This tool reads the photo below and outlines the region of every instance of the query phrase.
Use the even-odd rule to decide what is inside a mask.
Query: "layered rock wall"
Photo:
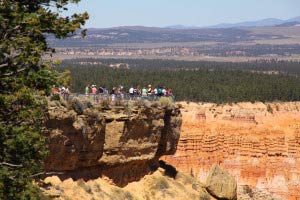
[[[288,199],[300,199],[300,114],[300,103],[276,103],[268,105],[261,103],[245,103],[223,106],[219,106],[212,104],[197,104],[193,103],[187,104],[183,103],[183,121],[182,130],[176,154],[172,156],[166,156],[164,159],[169,163],[173,165],[180,171],[192,174],[201,181],[205,181],[208,175],[209,169],[213,164],[218,163],[236,177],[239,186],[249,185],[261,190],[266,190],[272,193]]]
[[[181,126],[181,116],[180,109],[175,106],[164,107],[157,104],[150,104],[139,106],[124,107],[120,106],[106,107],[97,107],[87,106],[79,111],[75,104],[75,110],[51,102],[49,109],[49,116],[46,124],[47,130],[45,134],[49,140],[49,144],[50,154],[45,162],[45,167],[46,171],[62,172],[61,178],[66,178],[71,177],[75,179],[83,178],[88,179],[97,178],[101,176],[105,176],[111,179],[117,185],[123,186],[132,181],[138,180],[151,171],[157,168],[158,159],[163,155],[170,155],[176,152]],[[80,106],[86,105],[76,102]]]

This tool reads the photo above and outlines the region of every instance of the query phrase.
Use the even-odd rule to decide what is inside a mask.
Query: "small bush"
[[[74,109],[77,114],[82,115],[84,112],[84,104],[77,98],[73,98],[72,103],[72,108]]]
[[[126,191],[124,195],[125,199],[128,200],[133,200],[134,199],[132,195],[127,191]]]
[[[132,107],[128,105],[126,107],[125,105],[124,112],[123,113],[129,116],[130,115],[134,112],[132,112]]]
[[[60,101],[60,95],[59,94],[55,94],[51,96],[50,99],[52,101]]]
[[[177,104],[177,105],[179,109],[183,108],[183,105],[181,104]]]
[[[190,171],[190,176],[194,178],[195,177],[194,174],[192,167]]]
[[[160,102],[162,106],[171,107],[173,105],[173,101],[171,97],[162,97],[159,99],[159,103]]]
[[[154,184],[154,189],[161,190],[168,189],[170,186],[166,179],[162,177],[158,179],[157,178],[155,185]]]
[[[82,101],[83,105],[84,103],[84,108],[93,108],[93,106],[92,102],[88,101]]]
[[[55,100],[56,101],[49,101],[48,105],[51,107],[60,107],[61,106],[60,102]]]
[[[192,189],[196,191],[198,191],[198,185],[196,184],[192,184]]]
[[[98,193],[102,191],[101,187],[98,183],[97,185],[96,183],[94,191]]]
[[[124,106],[124,104],[122,100],[118,99],[116,99],[115,102],[115,106]]]
[[[110,106],[110,101],[106,99],[107,100],[103,100],[101,103],[101,107],[105,109],[108,109]]]
[[[68,102],[62,98],[60,100],[61,105],[67,108],[68,108]]]
[[[135,198],[129,193],[131,192],[120,190],[122,189],[116,189],[112,190],[112,196],[113,200],[119,199],[122,200],[120,199],[125,200],[132,200]]]
[[[156,101],[152,103],[151,106],[152,107],[156,108],[161,106],[160,102]]]
[[[269,113],[273,114],[273,109],[270,105],[269,103],[267,106],[267,112],[269,112]]]
[[[254,193],[252,189],[247,185],[246,184],[243,188],[244,194],[246,194],[251,198],[255,197],[254,196]]]
[[[90,194],[92,194],[92,190],[90,186],[88,185],[86,185],[86,184],[81,178],[77,183],[78,186],[82,188],[83,188],[83,190]]]
[[[145,106],[145,104],[144,100],[140,100],[142,99],[138,100],[134,102],[134,106],[141,107]]]
[[[49,200],[53,199],[51,197],[44,194],[41,190],[41,189],[36,186],[35,186],[31,184],[29,184],[22,193],[19,194],[20,196],[19,200],[20,199],[38,199]]]
[[[182,183],[185,184],[194,184],[196,183],[194,178],[192,176],[182,173],[178,173],[176,177],[177,178],[175,179],[182,180]]]

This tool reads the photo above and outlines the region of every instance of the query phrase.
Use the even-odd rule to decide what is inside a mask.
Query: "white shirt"
[[[62,95],[65,91],[67,89],[64,87],[62,87],[60,92],[61,92]]]
[[[134,88],[130,88],[129,91],[130,94],[133,94],[134,92]]]
[[[166,89],[163,89],[162,91],[165,96],[166,94]]]

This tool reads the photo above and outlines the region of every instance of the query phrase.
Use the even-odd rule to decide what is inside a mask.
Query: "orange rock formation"
[[[63,179],[72,177],[76,180],[82,178],[86,180],[91,179],[95,179],[104,176],[108,177],[116,184],[120,186],[126,185],[130,182],[138,180],[158,167],[158,159],[163,155],[170,155],[175,153],[178,143],[181,125],[181,116],[180,109],[176,106],[168,108],[154,104],[127,107],[115,106],[111,108],[86,106],[78,100],[75,106],[76,112],[72,109],[62,106],[58,106],[53,102],[49,107],[49,118],[46,122],[47,131],[45,134],[49,141],[49,147],[50,153],[45,162],[45,171],[58,172],[62,173],[61,178]]]
[[[183,107],[182,111],[183,117],[182,131],[179,142],[177,151],[175,155],[163,157],[167,162],[173,165],[180,171],[191,173],[201,181],[204,182],[208,174],[210,168],[214,163],[218,163],[236,177],[239,186],[246,185],[254,186],[256,188],[269,191],[284,198],[292,200],[300,199],[300,102],[294,103],[274,103],[270,104],[256,103],[240,103],[232,105],[218,106],[214,104],[210,104],[182,103]]]

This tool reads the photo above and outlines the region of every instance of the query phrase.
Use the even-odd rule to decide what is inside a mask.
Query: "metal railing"
[[[175,102],[175,98],[172,94],[172,96],[159,96],[154,94],[148,95],[135,95],[137,94],[132,95],[128,93],[114,94],[86,94],[76,93],[73,93],[69,94],[62,94],[61,97],[68,101],[72,101],[72,99],[76,97],[76,98],[83,99],[87,99],[96,104],[100,103],[104,101],[114,102],[119,101],[160,101],[158,100],[162,97],[168,97],[174,102]]]

